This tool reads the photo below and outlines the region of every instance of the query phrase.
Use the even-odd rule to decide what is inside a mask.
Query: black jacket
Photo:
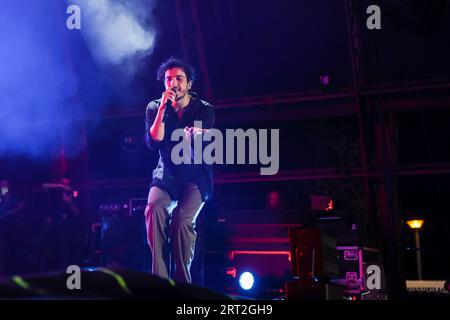
[[[151,138],[149,130],[153,123],[160,105],[161,99],[151,101],[148,105],[146,111],[145,127],[146,131],[146,142],[148,147],[153,150],[158,151],[160,156],[157,167],[153,171],[153,178],[151,186],[156,186],[168,192],[173,200],[177,200],[186,182],[192,182],[196,184],[200,190],[203,201],[207,200],[212,196],[213,186],[213,171],[212,166],[205,163],[199,164],[183,164],[177,165],[172,162],[171,157],[172,148],[180,141],[171,141],[172,132],[177,128],[194,127],[194,121],[202,121],[202,128],[208,129],[213,128],[214,124],[215,114],[213,106],[207,102],[191,96],[190,104],[184,108],[182,117],[179,119],[174,109],[170,106],[166,107],[163,121],[165,124],[165,132],[163,140],[158,142]],[[205,142],[202,147],[205,147]]]

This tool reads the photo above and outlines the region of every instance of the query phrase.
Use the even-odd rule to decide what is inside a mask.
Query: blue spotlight
[[[239,280],[239,284],[241,288],[245,290],[249,290],[253,287],[254,281],[254,277],[252,273],[248,272],[244,272],[240,275]]]

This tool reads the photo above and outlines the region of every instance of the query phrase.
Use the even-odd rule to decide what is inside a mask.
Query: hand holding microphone
[[[169,101],[173,101],[171,103],[172,107],[175,107],[176,105],[176,88],[173,87],[168,89],[162,94],[161,107],[165,108],[166,104],[168,104]]]

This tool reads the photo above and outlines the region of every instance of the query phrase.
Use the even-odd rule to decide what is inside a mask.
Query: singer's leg
[[[168,238],[168,229],[170,217],[169,214],[169,209],[172,203],[171,199],[167,192],[157,187],[154,186],[150,188],[147,205],[145,212],[145,216],[147,233],[147,240],[151,250],[152,256],[152,273],[161,277],[168,278],[169,257]]]
[[[175,274],[174,279],[183,282],[191,283],[191,278],[190,271],[191,263],[194,257],[196,236],[195,225],[196,219],[204,204],[201,198],[200,192],[196,184],[188,183],[185,187],[179,200],[177,206],[173,211],[172,218],[172,222],[170,227],[170,231],[172,244],[172,256],[175,262]]]

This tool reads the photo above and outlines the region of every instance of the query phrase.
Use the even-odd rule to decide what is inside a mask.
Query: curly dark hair
[[[196,74],[195,70],[191,65],[184,61],[180,59],[172,57],[169,58],[169,59],[162,63],[158,69],[157,74],[157,80],[160,81],[162,80],[164,83],[164,76],[166,71],[173,68],[181,68],[185,72],[188,81],[195,81],[196,79]]]

